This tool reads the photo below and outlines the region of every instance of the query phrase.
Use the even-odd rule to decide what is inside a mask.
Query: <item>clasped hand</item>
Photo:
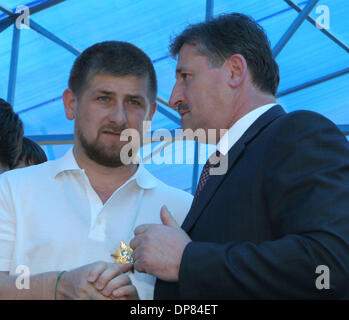
[[[128,299],[133,300],[139,298],[135,287],[126,273],[131,270],[132,264],[121,265],[105,262],[96,262],[70,271],[63,274],[59,282],[57,293],[57,299],[74,299],[83,300],[87,299],[96,300],[124,300]]]

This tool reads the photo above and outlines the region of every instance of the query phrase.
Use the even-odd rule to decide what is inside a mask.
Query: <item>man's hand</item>
[[[137,291],[134,285],[133,286],[129,277],[126,273],[133,268],[133,264],[108,264],[109,267],[105,269],[102,267],[93,269],[90,273],[87,280],[91,283],[95,283],[95,288],[101,292],[105,297],[109,297],[115,300],[138,300],[139,298]]]
[[[138,299],[138,295],[135,287],[132,285],[128,275],[123,273],[126,272],[130,269],[130,265],[120,266],[112,263],[102,262],[96,262],[64,273],[59,281],[57,292],[57,299],[92,300],[130,299]]]
[[[130,245],[134,251],[132,255],[135,261],[134,266],[137,271],[147,273],[155,276],[160,279],[167,281],[178,281],[178,277],[179,269],[184,249],[191,240],[187,234],[181,229],[165,206],[163,206],[160,213],[161,219],[164,225],[152,224],[146,224],[138,226],[134,231],[135,237],[131,240]]]

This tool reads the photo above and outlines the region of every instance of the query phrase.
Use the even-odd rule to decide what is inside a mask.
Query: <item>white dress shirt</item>
[[[253,123],[263,114],[271,108],[277,104],[273,103],[271,104],[267,104],[259,107],[251,111],[241,118],[235,123],[233,125],[223,136],[218,143],[216,149],[225,156],[233,146],[242,136]]]
[[[120,247],[120,240],[128,243],[133,237],[133,231],[138,225],[146,223],[161,223],[160,214],[161,206],[165,204],[180,225],[191,207],[192,197],[189,193],[168,186],[153,176],[141,164],[133,176],[114,192],[104,205],[92,187],[84,170],[80,169],[71,149],[62,158],[35,166],[6,172],[0,176],[0,271],[9,271],[11,275],[16,275],[16,266],[25,265],[29,267],[31,275],[51,271],[70,270],[99,260],[113,262],[111,255]],[[155,278],[146,274],[137,272],[129,275],[139,294],[141,299],[153,299]]]

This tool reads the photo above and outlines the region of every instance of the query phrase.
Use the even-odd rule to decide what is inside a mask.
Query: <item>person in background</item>
[[[43,149],[35,142],[26,137],[23,137],[22,147],[22,151],[15,166],[15,169],[43,163],[47,161],[47,157]]]
[[[0,174],[6,171],[14,168],[17,162],[22,149],[23,129],[23,124],[20,118],[14,111],[11,105],[4,100],[0,98]]]

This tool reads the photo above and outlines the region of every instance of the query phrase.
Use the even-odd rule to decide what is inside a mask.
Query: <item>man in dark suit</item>
[[[298,111],[287,114],[276,102],[275,97],[279,81],[278,67],[273,57],[268,40],[262,28],[253,20],[242,14],[222,15],[211,21],[190,26],[171,43],[171,53],[178,58],[175,84],[170,101],[171,106],[178,109],[184,129],[228,129],[227,133],[216,141],[221,160],[227,160],[227,171],[222,175],[207,175],[208,164],[204,167],[192,206],[181,228],[176,225],[166,207],[161,210],[162,225],[144,225],[137,228],[131,244],[134,250],[135,269],[152,274],[158,277],[154,299],[341,299],[349,296],[349,146],[345,137],[331,121],[314,112]]]

